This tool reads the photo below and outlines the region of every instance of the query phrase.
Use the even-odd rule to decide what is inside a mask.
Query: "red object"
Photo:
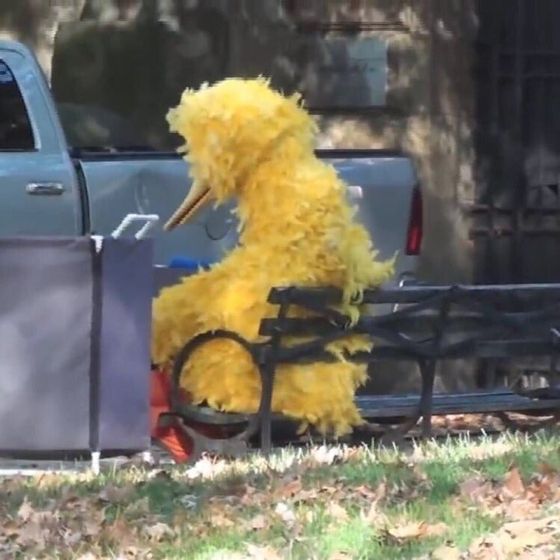
[[[184,463],[191,457],[193,448],[191,439],[178,427],[174,426],[158,427],[159,416],[163,413],[170,411],[170,399],[171,383],[169,375],[164,371],[155,369],[151,372],[150,401],[150,424],[151,438],[158,441],[168,452],[176,463]],[[189,426],[204,436],[211,438],[226,438],[231,436],[230,430],[224,426],[216,426],[194,422],[190,422]],[[186,391],[180,390],[181,400],[186,403],[190,401]]]
[[[163,371],[159,370],[153,370],[151,376],[150,399],[150,427],[152,439],[157,440],[169,453],[177,463],[185,463],[189,458],[192,451],[192,444],[189,438],[178,428],[173,426],[165,427],[158,427],[158,421],[160,414],[170,411],[170,403],[169,398],[171,386],[169,375]]]
[[[416,187],[413,192],[409,222],[407,237],[406,250],[406,255],[419,255],[421,249],[423,234],[423,206],[422,195],[419,187]]]

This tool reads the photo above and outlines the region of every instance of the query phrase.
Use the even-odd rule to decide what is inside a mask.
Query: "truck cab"
[[[77,177],[45,78],[35,58],[27,48],[17,42],[0,42],[0,181],[2,192],[0,216],[0,236],[35,235],[78,235],[84,233],[82,206],[82,195]]]

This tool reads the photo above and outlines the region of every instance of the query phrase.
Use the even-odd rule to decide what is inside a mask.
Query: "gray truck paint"
[[[41,69],[33,53],[20,43],[0,40],[0,59],[8,64],[22,93],[34,130],[36,150],[27,152],[0,152],[0,236],[29,235],[78,235],[91,233],[108,235],[128,213],[155,213],[166,219],[184,197],[189,185],[187,164],[175,154],[152,152],[130,153],[72,153],[68,147],[55,104]],[[335,151],[319,152],[322,158],[331,162],[345,181],[352,186],[349,193],[359,208],[359,217],[368,228],[382,257],[389,257],[398,251],[397,279],[404,274],[415,274],[417,257],[404,255],[411,203],[411,196],[417,180],[411,159],[403,155],[372,151]],[[201,212],[193,222],[169,233],[164,233],[159,225],[155,230],[155,263],[166,266],[174,257],[184,256],[195,260],[212,261],[220,259],[237,241],[236,223],[230,212],[230,205],[215,209],[208,208]],[[63,192],[47,195],[29,193],[30,184],[40,185],[58,185]]]

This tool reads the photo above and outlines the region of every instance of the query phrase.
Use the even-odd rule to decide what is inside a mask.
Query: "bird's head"
[[[240,196],[248,177],[262,162],[267,160],[286,138],[295,137],[305,148],[312,151],[316,126],[312,118],[303,108],[298,93],[287,97],[272,89],[265,78],[248,79],[228,78],[210,86],[204,85],[198,90],[185,90],[178,106],[170,110],[167,116],[171,131],[179,134],[186,140],[181,149],[190,165],[190,172],[193,182],[187,196],[164,227],[169,230],[185,222],[207,203],[213,201],[219,204],[230,198]]]

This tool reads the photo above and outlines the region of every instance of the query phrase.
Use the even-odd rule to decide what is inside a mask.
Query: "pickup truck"
[[[189,186],[188,165],[176,152],[162,152],[143,147],[113,145],[90,148],[72,145],[67,133],[72,122],[67,109],[57,106],[46,78],[33,53],[23,43],[0,40],[0,236],[46,236],[109,235],[128,213],[157,214],[165,221],[184,198]],[[382,257],[389,257],[399,252],[396,282],[415,274],[422,236],[422,199],[412,160],[402,153],[379,150],[317,150],[318,155],[331,163],[349,186],[348,194],[358,205],[360,218],[369,229]],[[155,265],[164,269],[178,262],[209,263],[220,259],[237,241],[237,228],[229,205],[202,211],[193,222],[170,232],[164,232],[159,224],[154,231]]]

